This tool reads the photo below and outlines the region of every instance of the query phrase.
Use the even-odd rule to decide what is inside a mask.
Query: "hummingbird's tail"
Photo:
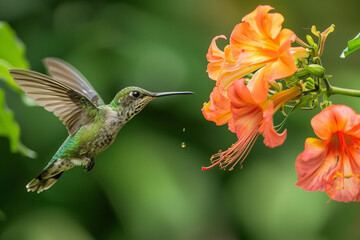
[[[28,192],[32,191],[33,192],[37,191],[37,193],[39,193],[50,188],[51,186],[55,184],[58,179],[63,173],[63,171],[55,175],[51,176],[47,176],[47,178],[44,178],[42,177],[44,170],[40,175],[30,181],[26,186]]]

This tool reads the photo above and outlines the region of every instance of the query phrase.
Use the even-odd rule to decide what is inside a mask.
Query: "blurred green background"
[[[8,139],[0,137],[0,190],[0,239],[177,239],[181,240],[290,239],[360,239],[360,211],[358,203],[342,203],[330,201],[325,193],[304,191],[293,184],[297,181],[294,163],[297,156],[303,149],[306,137],[314,136],[309,119],[319,111],[297,113],[287,122],[288,138],[283,146],[273,149],[266,148],[260,138],[245,162],[242,170],[238,166],[232,173],[214,168],[202,173],[201,166],[207,166],[211,155],[221,149],[225,149],[236,141],[236,136],[228,131],[226,126],[218,127],[202,118],[201,109],[214,85],[205,72],[207,63],[205,56],[213,36],[224,34],[229,37],[233,27],[259,4],[270,4],[285,17],[284,26],[291,29],[303,40],[313,23],[322,31],[333,23],[337,27],[327,40],[322,60],[328,74],[335,75],[331,80],[336,86],[360,88],[360,53],[355,53],[344,59],[338,58],[348,42],[360,31],[360,1],[288,1],[200,0],[152,1],[136,0],[120,1],[0,0],[0,20],[8,21],[27,48],[26,55],[32,70],[44,72],[41,60],[49,56],[61,58],[69,62],[83,73],[106,102],[110,102],[119,89],[131,85],[136,85],[152,91],[188,90],[197,93],[192,96],[175,96],[154,101],[122,129],[113,145],[97,157],[95,168],[89,172],[76,168],[66,173],[51,189],[40,194],[26,192],[25,185],[40,172],[67,136],[66,128],[54,115],[39,107],[29,107],[1,81],[0,87],[5,89],[7,105],[12,109],[21,128],[21,141],[39,154],[33,159],[10,153]],[[332,97],[335,103],[348,104],[360,113],[359,100],[348,97]],[[219,41],[219,46],[225,46],[225,41]],[[182,142],[186,144],[185,148],[180,147]]]

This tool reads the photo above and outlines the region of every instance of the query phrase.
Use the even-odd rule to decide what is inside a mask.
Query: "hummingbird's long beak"
[[[194,94],[193,92],[189,91],[180,91],[178,92],[165,92],[155,93],[154,92],[153,97],[160,97],[172,95],[189,95]]]

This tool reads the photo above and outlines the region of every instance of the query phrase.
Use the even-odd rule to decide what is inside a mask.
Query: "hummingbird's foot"
[[[93,166],[94,168],[95,162],[94,158],[90,158],[92,159],[88,159],[88,163],[87,163],[84,168],[87,172],[88,171],[92,170]]]

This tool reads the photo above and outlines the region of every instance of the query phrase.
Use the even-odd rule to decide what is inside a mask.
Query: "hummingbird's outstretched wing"
[[[98,110],[97,106],[87,97],[63,83],[43,74],[29,70],[19,69],[10,69],[9,71],[14,80],[17,84],[30,98],[34,99],[36,103],[43,107],[47,110],[54,113],[67,127],[69,134],[73,134],[82,126],[92,121]]]
[[[81,73],[68,63],[60,59],[54,58],[45,58],[43,61],[46,68],[49,74],[57,81],[65,85],[87,97],[92,103],[96,106],[104,105],[104,101],[102,99],[99,95],[87,80]]]

